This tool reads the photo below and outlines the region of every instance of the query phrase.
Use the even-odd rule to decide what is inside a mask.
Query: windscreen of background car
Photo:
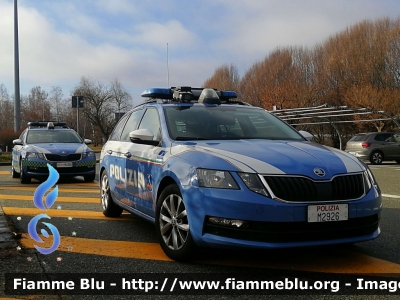
[[[165,106],[164,110],[170,137],[175,140],[215,140],[224,139],[228,140],[243,139],[296,140],[304,140],[304,138],[288,125],[276,117],[261,109],[245,107],[213,106],[187,105],[189,106]]]
[[[26,143],[30,144],[45,143],[82,143],[82,139],[73,131],[61,130],[51,130],[45,131],[43,130],[37,131],[32,130],[28,132]]]

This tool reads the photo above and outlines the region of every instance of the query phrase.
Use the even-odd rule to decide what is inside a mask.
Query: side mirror
[[[92,144],[92,140],[88,139],[84,139],[84,143],[87,145]]]
[[[310,133],[306,131],[299,131],[300,134],[305,138],[310,141],[311,141],[314,136]]]
[[[153,140],[154,136],[153,132],[151,130],[143,128],[144,129],[141,129],[135,130],[129,133],[129,137],[132,143],[143,144],[153,145],[155,146],[159,144],[159,141],[157,141]]]
[[[21,139],[15,139],[14,141],[13,139],[13,144],[16,145],[23,145],[23,143]]]

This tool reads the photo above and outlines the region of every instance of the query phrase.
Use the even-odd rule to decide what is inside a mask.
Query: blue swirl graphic
[[[44,254],[49,254],[53,252],[59,247],[60,243],[60,235],[58,229],[53,225],[49,223],[43,222],[41,223],[45,225],[50,229],[50,230],[54,238],[53,245],[49,248],[43,248],[36,245],[33,246],[41,253]],[[37,224],[40,218],[46,218],[51,219],[48,215],[44,214],[40,214],[36,216],[29,222],[28,227],[28,232],[32,239],[36,241],[37,242],[42,243],[44,242],[39,236],[36,231]],[[41,232],[47,239],[49,236],[48,232],[44,229],[42,229]]]
[[[39,185],[34,194],[34,199],[33,201],[35,206],[41,210],[45,210],[49,208],[53,205],[57,198],[58,194],[58,186],[55,187],[53,191],[49,192],[46,197],[45,204],[46,202],[46,207],[44,206],[43,202],[43,198],[46,192],[58,181],[59,177],[59,175],[57,171],[49,164],[47,164],[47,166],[49,170],[49,176],[47,180],[40,185]]]
[[[47,191],[49,191],[58,180],[59,176],[58,172],[49,164],[47,164],[49,171],[49,176],[47,180],[40,185],[39,185],[34,194],[33,202],[36,207],[42,210],[46,210],[52,206],[56,200],[58,195],[58,185],[52,191],[47,194],[45,201],[46,207],[43,202],[43,198]],[[50,248],[44,248],[34,245],[34,246],[40,253],[45,254],[49,254],[55,251],[59,247],[60,243],[60,235],[58,229],[53,225],[49,223],[41,222],[49,228],[54,239],[53,244]],[[28,225],[28,232],[31,238],[35,241],[40,243],[44,242],[37,233],[36,229],[38,221],[42,218],[46,218],[51,219],[47,214],[40,214],[31,219]],[[49,238],[49,234],[44,228],[40,231],[45,238]]]

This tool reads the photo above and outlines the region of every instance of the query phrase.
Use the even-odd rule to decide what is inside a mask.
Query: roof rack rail
[[[186,86],[177,86],[179,87],[163,88],[151,88],[144,91],[140,96],[150,98],[150,99],[145,102],[155,102],[156,99],[167,100],[162,102],[169,102],[190,103],[195,102],[209,104],[216,104],[218,105],[224,103],[240,104],[244,104],[243,102],[236,100],[231,100],[237,98],[237,93],[233,91],[219,91],[218,89],[204,88],[194,88]]]

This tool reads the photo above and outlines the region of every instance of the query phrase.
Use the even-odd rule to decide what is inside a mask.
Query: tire
[[[19,172],[20,182],[23,184],[27,184],[31,182],[31,178],[25,174],[24,169],[23,171],[22,160],[21,158],[20,163],[20,174]]]
[[[101,175],[100,186],[100,196],[101,202],[103,209],[103,214],[107,217],[118,217],[122,214],[123,210],[123,209],[115,204],[113,200],[111,195],[108,177],[107,172],[106,173],[105,169]]]
[[[375,165],[379,165],[382,164],[384,158],[382,152],[378,151],[374,151],[371,155],[370,158],[370,162]]]
[[[87,182],[93,182],[95,179],[95,174],[90,174],[92,175],[85,175],[84,177],[84,181]]]
[[[188,217],[186,211],[185,204],[178,186],[175,184],[171,184],[163,190],[157,201],[155,222],[156,224],[156,235],[163,250],[167,256],[176,261],[187,261],[193,258],[196,246],[191,235],[189,226]]]
[[[20,176],[20,174],[16,172],[12,164],[11,167],[11,174],[12,178],[19,178]]]

